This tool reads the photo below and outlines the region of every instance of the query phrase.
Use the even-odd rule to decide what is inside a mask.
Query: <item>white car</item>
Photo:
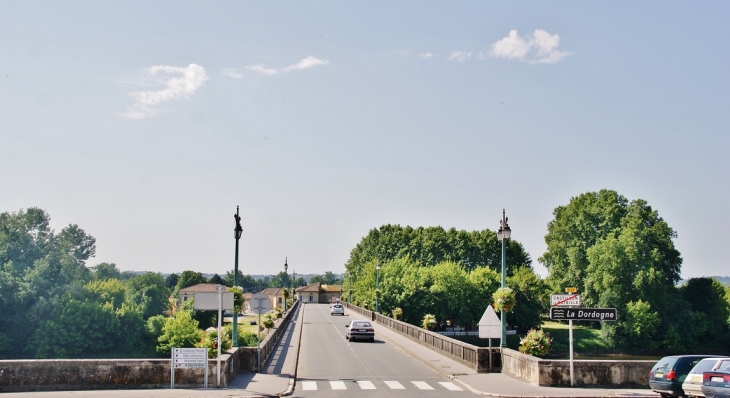
[[[702,360],[694,366],[686,377],[682,385],[682,389],[687,396],[696,397],[703,397],[705,396],[701,390],[703,383],[703,372],[707,372],[723,368],[730,368],[730,358],[717,357],[719,358],[707,358]]]
[[[331,309],[331,315],[343,315],[344,317],[344,306],[341,304],[334,304],[330,307]]]

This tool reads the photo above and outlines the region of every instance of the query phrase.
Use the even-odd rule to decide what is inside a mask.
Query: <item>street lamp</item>
[[[505,210],[503,208],[503,218],[500,222],[500,226],[498,232],[497,231],[498,240],[502,242],[501,248],[502,258],[501,281],[501,288],[505,289],[506,281],[506,257],[505,240],[509,239],[511,234],[511,229],[507,223],[508,219],[505,214]],[[506,315],[503,308],[501,311],[501,328],[502,334],[500,347],[506,347]]]
[[[284,288],[286,292],[288,288],[288,257],[285,257],[285,263],[284,265],[286,278],[285,280],[285,284]],[[287,295],[283,295],[284,299],[284,312],[286,312],[286,307]]]
[[[378,292],[379,286],[379,271],[381,266],[379,261],[378,259],[376,266],[376,289],[375,293],[376,303],[376,307],[375,312],[377,313],[379,312],[378,307],[378,302],[379,290]]]
[[[235,245],[235,260],[234,271],[233,286],[236,287],[238,286],[238,270],[239,248],[239,241],[241,237],[242,233],[242,228],[240,223],[241,219],[239,212],[239,206],[237,206],[237,211],[234,217],[236,224],[234,229]],[[237,325],[238,311],[234,310],[233,313],[232,338],[232,342],[234,347],[238,347]]]

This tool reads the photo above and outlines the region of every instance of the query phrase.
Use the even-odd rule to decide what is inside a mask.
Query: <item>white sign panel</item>
[[[173,348],[172,354],[173,368],[205,368],[208,354],[206,348]]]
[[[201,310],[219,310],[219,293],[213,292],[207,293],[198,292],[194,294],[194,308]],[[234,309],[234,293],[230,292],[224,292],[222,295],[222,310],[230,310]]]
[[[488,306],[478,324],[479,328],[479,338],[501,338],[501,322],[496,313],[491,305]]]
[[[580,306],[580,294],[552,294],[551,297],[551,306]]]

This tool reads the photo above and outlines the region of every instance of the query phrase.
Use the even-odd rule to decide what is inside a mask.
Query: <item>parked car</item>
[[[705,397],[701,390],[703,383],[703,373],[709,371],[715,370],[719,368],[723,362],[726,362],[728,367],[730,367],[730,358],[726,357],[720,357],[716,358],[707,358],[703,359],[694,367],[690,371],[682,385],[685,395],[692,397]]]
[[[697,365],[703,359],[721,357],[717,355],[677,355],[675,356],[668,356],[663,358],[655,364],[650,373],[649,380],[650,388],[665,398],[670,397],[684,397],[685,393],[682,386],[691,369]]]
[[[369,341],[374,342],[374,329],[371,323],[367,321],[352,321],[346,325],[347,330],[345,338],[349,341],[360,339],[371,340]]]
[[[716,369],[709,371],[703,373],[703,384],[701,388],[702,393],[708,398],[730,398],[730,360],[722,360]]]
[[[331,311],[331,315],[344,315],[344,306],[341,304],[334,304],[330,307]]]

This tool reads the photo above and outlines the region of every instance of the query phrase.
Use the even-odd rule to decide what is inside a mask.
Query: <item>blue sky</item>
[[[524,244],[538,273],[547,274],[537,260],[545,249],[544,236],[554,208],[585,192],[611,188],[630,199],[646,199],[679,234],[675,242],[684,259],[682,276],[728,275],[724,249],[730,231],[728,139],[730,6],[722,2],[529,2],[525,3],[449,2],[62,2],[3,1],[0,10],[0,211],[17,211],[34,205],[50,212],[55,230],[74,222],[97,238],[97,256],[89,263],[115,262],[120,269],[177,272],[187,269],[223,273],[234,266],[233,212],[239,204],[244,228],[239,268],[246,274],[278,273],[288,255],[290,267],[300,273],[342,272],[350,251],[369,230],[387,223],[472,230],[495,229],[505,207],[515,239]]]

